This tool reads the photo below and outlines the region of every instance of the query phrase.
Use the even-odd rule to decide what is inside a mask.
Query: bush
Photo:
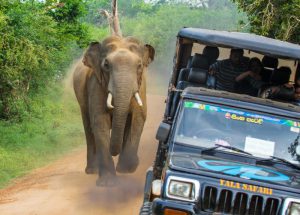
[[[22,113],[28,111],[29,103],[28,95],[36,93],[50,82],[61,76],[64,69],[74,57],[80,55],[82,51],[78,48],[86,46],[89,40],[87,26],[79,22],[79,16],[84,15],[82,1],[78,0],[66,0],[63,7],[53,10],[49,8],[50,6],[57,7],[49,1],[45,4],[38,1],[1,1],[0,12],[0,92],[0,119],[21,118]]]
[[[80,114],[79,107],[73,95],[65,92],[60,82],[49,83],[49,86],[32,96],[29,95],[30,105],[29,111],[22,113],[22,122],[16,122],[12,120],[8,121],[0,121],[0,183],[0,189],[8,184],[11,179],[24,175],[33,169],[42,166],[64,154],[73,148],[80,146],[84,146],[84,136]]]

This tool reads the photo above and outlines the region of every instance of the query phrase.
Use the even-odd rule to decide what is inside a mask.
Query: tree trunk
[[[112,14],[111,14],[105,10],[100,10],[100,14],[105,16],[107,19],[109,26],[111,35],[119,36],[122,37],[122,33],[120,27],[119,19],[118,14],[117,0],[112,0],[111,9],[112,7]]]
[[[112,19],[113,29],[114,35],[122,37],[122,32],[121,32],[119,20],[118,13],[117,0],[112,0]]]

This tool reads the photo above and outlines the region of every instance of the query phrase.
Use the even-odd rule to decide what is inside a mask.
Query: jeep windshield
[[[296,153],[295,149],[298,143],[300,128],[300,122],[292,119],[284,118],[279,118],[271,115],[226,107],[190,101],[183,101],[183,107],[181,113],[180,111],[174,138],[175,142],[177,143],[206,148],[210,148],[222,145],[226,147],[216,147],[215,150],[222,150],[234,153],[239,153],[245,156],[245,153],[241,153],[236,150],[230,150],[231,147],[247,152],[251,154],[259,159],[264,158],[270,158],[273,156],[286,160],[297,165],[300,165],[299,157]]]

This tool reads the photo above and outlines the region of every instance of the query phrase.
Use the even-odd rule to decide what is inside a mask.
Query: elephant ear
[[[147,44],[144,47],[144,53],[143,62],[146,67],[154,60],[155,52],[155,50],[151,45]]]
[[[82,61],[84,65],[90,68],[95,69],[99,66],[97,64],[99,63],[100,55],[101,44],[98,42],[91,42],[88,48],[85,53]]]
[[[97,42],[91,42],[84,56],[82,61],[84,65],[92,69],[92,70],[100,84],[104,84],[106,83],[104,79],[103,78],[103,73],[101,69],[101,63],[103,56],[103,51],[101,50],[102,46],[101,43]]]

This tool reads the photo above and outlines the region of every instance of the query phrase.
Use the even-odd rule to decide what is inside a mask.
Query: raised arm
[[[238,82],[248,77],[249,76],[253,77],[252,76],[251,73],[254,73],[251,71],[247,71],[245,72],[244,72],[239,75],[235,78],[235,81]]]

